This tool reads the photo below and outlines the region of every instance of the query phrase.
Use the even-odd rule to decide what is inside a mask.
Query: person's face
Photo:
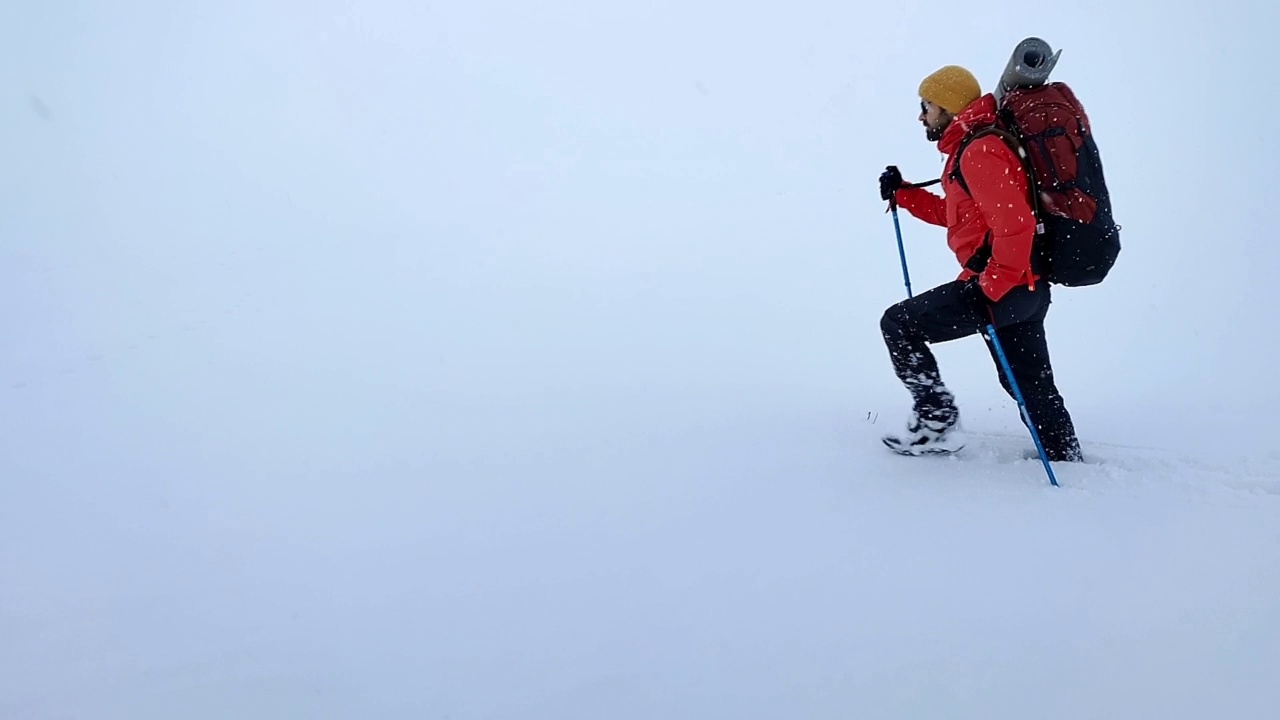
[[[926,136],[929,141],[938,142],[954,117],[940,106],[923,99],[920,104],[921,110],[919,118],[926,130]]]

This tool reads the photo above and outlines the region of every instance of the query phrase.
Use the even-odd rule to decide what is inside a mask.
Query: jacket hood
[[[958,114],[944,132],[942,137],[937,144],[939,151],[949,156],[959,148],[962,141],[973,131],[994,125],[996,121],[996,102],[993,94],[985,94],[970,104]]]

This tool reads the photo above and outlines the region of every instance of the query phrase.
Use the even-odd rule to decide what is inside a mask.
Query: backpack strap
[[[997,130],[991,126],[977,131],[968,135],[963,139],[956,152],[952,171],[949,176],[954,181],[958,183],[967,195],[972,195],[971,191],[961,171],[961,160],[964,152],[972,142],[986,135],[994,134]]]
[[[1026,149],[1015,135],[998,127],[990,126],[974,132],[964,139],[957,150],[951,176],[962,188],[966,194],[972,194],[961,170],[961,161],[963,153],[972,142],[984,136],[995,135],[1001,138],[1018,159],[1028,180],[1029,201],[1037,221],[1037,233],[1043,233],[1043,224],[1039,199],[1039,191]]]

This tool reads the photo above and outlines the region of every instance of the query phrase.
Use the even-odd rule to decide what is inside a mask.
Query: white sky
[[[936,176],[942,161],[916,122],[918,80],[944,63],[969,66],[990,90],[1015,43],[1033,34],[1064,50],[1055,77],[1074,86],[1094,123],[1126,248],[1106,285],[1057,293],[1048,324],[1058,378],[1086,441],[1178,447],[1203,464],[1246,457],[1267,477],[1277,458],[1274,268],[1277,142],[1269,46],[1280,16],[1273,3],[999,3],[500,2],[47,2],[8,3],[0,13],[0,459],[0,636],[20,638],[0,653],[0,705],[24,717],[178,717],[200,697],[213,717],[275,698],[283,718],[316,686],[342,699],[315,707],[359,709],[363,690],[379,687],[388,712],[452,706],[460,717],[496,717],[538,697],[545,717],[567,717],[575,677],[606,699],[661,688],[758,686],[770,673],[743,658],[773,647],[801,678],[821,646],[788,649],[783,628],[758,647],[723,646],[704,624],[689,662],[730,663],[722,677],[631,659],[613,680],[589,675],[619,657],[590,649],[592,633],[631,643],[651,628],[679,656],[678,610],[637,612],[634,636],[617,636],[602,616],[538,625],[516,611],[530,594],[556,613],[555,578],[623,603],[628,585],[595,586],[582,556],[600,534],[656,584],[665,566],[696,585],[707,562],[737,557],[730,539],[756,532],[711,511],[733,496],[764,526],[778,504],[799,556],[827,543],[799,586],[823,594],[824,562],[840,567],[843,518],[810,527],[812,507],[847,508],[878,533],[946,527],[983,532],[923,495],[827,496],[849,477],[814,466],[807,449],[858,469],[881,459],[846,430],[864,415],[897,419],[906,408],[877,332],[879,313],[903,294],[892,225],[877,196],[876,176],[890,162],[914,179]],[[1103,515],[1134,563],[1154,551],[1163,562],[1148,588],[1187,592],[1178,563],[1189,555],[1221,582],[1169,610],[1260,618],[1254,637],[1276,638],[1275,612],[1243,589],[1275,554],[1236,555],[1237,565],[1195,555],[1194,532],[1235,550],[1266,536],[1270,515],[1184,515],[1176,501],[1125,536],[1127,511]],[[941,348],[944,373],[979,429],[1017,431],[980,341]],[[1084,670],[1150,596],[1134,589],[1133,604],[1060,632],[1083,632],[1077,667],[1098,699],[1125,695]],[[920,290],[957,272],[939,230],[903,220],[914,285]],[[1041,496],[1001,495],[949,498],[998,526]],[[699,619],[715,618],[721,592],[759,592],[742,574],[695,592]],[[1107,567],[1089,590],[1100,598],[1131,573],[1098,542],[1085,555]],[[1092,506],[1066,513],[1036,505],[1036,516],[1070,536],[1093,521]],[[1020,527],[958,546],[978,552],[1037,542],[1034,528]],[[738,633],[791,597],[773,592],[718,627]],[[909,609],[865,643],[883,650],[912,632]],[[764,543],[749,546],[784,577],[797,559]],[[495,630],[464,610],[488,603],[518,626]],[[413,626],[416,610],[464,613],[458,624]],[[531,649],[560,641],[569,654],[544,669]],[[1275,667],[1274,649],[1231,647],[1259,668]],[[1173,634],[1172,650],[1215,648],[1214,639]],[[960,641],[971,631],[944,612],[935,628]],[[1167,650],[1135,645],[1113,656],[1137,663]],[[797,691],[769,698],[812,697],[816,715],[848,707]],[[339,638],[315,640],[353,613],[365,618]],[[974,575],[997,577],[1017,558],[997,557]],[[1012,648],[1022,628],[989,618]],[[457,660],[476,632],[486,656]],[[507,697],[484,682],[515,673]],[[1035,578],[1002,589],[1033,599]],[[952,576],[938,560],[925,589]],[[916,581],[882,568],[887,586]],[[432,577],[475,584],[439,590]],[[927,557],[927,537],[902,552]],[[1213,708],[1215,684],[1193,698]],[[677,602],[649,587],[648,602]],[[1125,676],[1150,689],[1160,678]]]

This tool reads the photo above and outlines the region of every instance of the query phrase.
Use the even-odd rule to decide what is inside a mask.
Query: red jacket
[[[995,98],[988,93],[972,103],[955,118],[938,143],[939,150],[947,156],[942,177],[945,200],[922,188],[903,188],[896,192],[897,203],[920,220],[947,228],[947,242],[963,267],[983,245],[990,232],[991,257],[978,279],[985,295],[995,302],[1019,284],[1033,287],[1037,277],[1032,273],[1030,263],[1036,222],[1029,200],[1028,180],[1024,168],[1015,154],[997,135],[986,135],[972,142],[963,152],[961,170],[972,194],[966,194],[959,182],[951,177],[956,153],[964,138],[971,132],[994,124],[996,117]],[[975,275],[965,268],[958,279],[967,280]]]

